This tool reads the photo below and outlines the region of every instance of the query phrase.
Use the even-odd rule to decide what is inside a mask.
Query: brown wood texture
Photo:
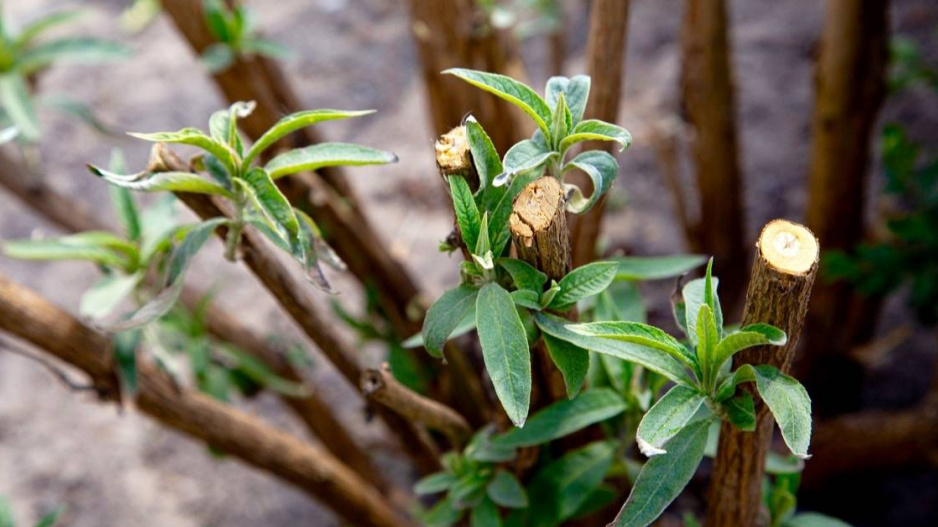
[[[743,203],[743,182],[738,156],[734,85],[730,57],[727,8],[724,0],[688,0],[685,5],[683,36],[682,93],[683,108],[691,131],[691,149],[701,207],[699,228],[700,244],[704,252],[714,256],[714,274],[721,278],[721,293],[727,305],[733,304],[744,286],[746,251],[743,240],[745,223]]]
[[[354,524],[387,527],[411,525],[371,484],[357,475],[330,454],[265,424],[256,418],[206,396],[180,388],[168,376],[146,362],[140,362],[137,373],[138,389],[134,400],[138,409],[166,426],[190,435],[292,484]],[[0,275],[0,328],[27,341],[88,374],[100,393],[113,400],[118,392],[117,375],[112,362],[112,345],[107,337],[89,328],[63,310],[51,304],[32,291]]]
[[[559,181],[551,176],[544,176],[525,187],[515,200],[509,222],[512,238],[518,257],[545,273],[550,279],[559,281],[571,270],[571,250],[565,210],[565,198],[563,188]]]
[[[406,387],[396,380],[391,373],[389,365],[385,363],[379,368],[366,370],[361,377],[361,389],[366,398],[381,404],[410,421],[420,423],[445,435],[454,449],[459,450],[472,433],[472,429],[466,420],[454,410],[438,402],[423,396]]]
[[[864,216],[870,157],[870,139],[885,96],[888,55],[888,2],[884,0],[828,0],[826,18],[815,74],[815,98],[812,119],[812,140],[808,182],[807,226],[814,231],[826,249],[851,250],[863,240],[865,229]],[[814,291],[806,332],[806,349],[799,369],[811,378],[814,361],[823,355],[844,353],[859,342],[854,339],[863,332],[844,331],[852,301],[850,288],[843,284],[828,285],[821,280]]]
[[[806,314],[812,286],[816,275],[819,252],[817,242],[812,233],[802,226],[782,220],[775,220],[765,226],[756,247],[756,255],[748,286],[742,324],[767,323],[783,329],[789,337],[784,346],[760,346],[741,351],[734,358],[734,368],[744,364],[771,364],[786,374],[790,369]],[[766,454],[771,442],[774,424],[772,415],[751,386],[745,385],[756,401],[756,431],[744,432],[725,422],[721,428],[719,445],[708,496],[707,527],[758,526],[759,509],[762,502],[761,484]],[[798,259],[796,268],[787,266],[786,254],[790,249]]]
[[[625,48],[629,10],[629,0],[594,0],[591,7],[586,69],[591,77],[591,91],[585,117],[616,123],[620,106],[620,96],[624,82]],[[601,229],[606,196],[603,196],[591,210],[581,215],[570,215],[570,222],[573,266],[578,267],[596,259],[596,248]],[[616,143],[602,143],[598,147],[615,154]],[[585,176],[575,180],[582,187],[591,184]]]
[[[415,40],[429,103],[434,135],[438,137],[459,124],[467,113],[472,113],[485,128],[499,152],[504,153],[517,141],[523,138],[529,128],[511,105],[455,77],[441,74],[443,70],[456,67],[506,74],[523,81],[526,75],[515,50],[516,45],[507,34],[491,27],[473,0],[410,0],[411,28]]]

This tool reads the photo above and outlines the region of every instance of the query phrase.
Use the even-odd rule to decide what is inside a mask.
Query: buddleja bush
[[[234,261],[245,226],[250,225],[301,264],[308,279],[318,287],[328,290],[329,286],[319,265],[320,260],[341,270],[345,266],[324,240],[315,222],[304,212],[292,206],[276,185],[276,180],[289,175],[326,166],[383,164],[397,161],[395,154],[354,144],[340,143],[322,143],[281,153],[265,163],[260,162],[261,155],[279,140],[301,128],[325,121],[356,117],[373,113],[369,111],[312,110],[288,115],[276,123],[249,148],[244,145],[237,126],[238,119],[246,117],[253,111],[254,103],[237,102],[228,109],[213,113],[209,122],[209,134],[191,127],[179,131],[130,135],[153,142],[187,144],[205,151],[191,160],[192,167],[207,171],[211,180],[192,172],[154,171],[155,166],[134,174],[124,175],[89,166],[91,171],[113,185],[126,189],[151,192],[170,191],[211,195],[224,198],[231,207],[232,217],[211,218],[188,229],[183,239],[173,250],[166,272],[166,289],[126,320],[121,327],[127,329],[144,324],[168,312],[180,294],[189,263],[217,228],[227,228],[225,257]]]
[[[785,344],[786,336],[779,328],[757,323],[733,332],[726,332],[710,261],[705,278],[688,282],[675,305],[675,317],[687,336],[686,343],[642,322],[621,320],[611,292],[634,295],[634,290],[613,287],[619,274],[642,268],[641,262],[605,261],[579,266],[556,283],[524,261],[507,257],[510,237],[508,222],[512,201],[527,184],[543,176],[561,179],[571,169],[580,169],[592,177],[595,193],[586,199],[577,187],[565,183],[569,211],[584,212],[610,187],[619,169],[614,157],[602,151],[585,151],[568,162],[565,157],[573,143],[595,139],[617,141],[624,149],[630,142],[628,131],[606,122],[582,120],[590,85],[588,77],[553,78],[547,83],[546,101],[529,88],[505,76],[466,70],[447,71],[516,105],[532,117],[539,128],[532,138],[514,145],[501,161],[481,126],[470,117],[465,126],[480,186],[474,194],[462,176],[449,176],[459,230],[473,260],[461,263],[461,285],[446,292],[428,311],[422,334],[428,352],[440,357],[446,340],[457,331],[477,330],[485,365],[502,406],[517,429],[503,436],[528,438],[518,443],[495,437],[493,445],[529,446],[543,444],[582,427],[622,414],[630,402],[648,410],[642,415],[627,411],[621,419],[640,420],[634,431],[640,451],[650,458],[640,471],[615,525],[627,526],[651,524],[688,483],[704,455],[712,425],[724,420],[746,431],[755,429],[754,399],[738,386],[752,382],[778,422],[785,442],[796,456],[806,457],[810,435],[810,399],[797,381],[766,365],[731,368],[732,355],[747,347]],[[449,492],[433,512],[455,522],[467,508],[474,517],[497,518],[498,493],[506,478],[472,452],[477,440],[460,455],[453,454],[446,472],[420,483],[418,490]],[[534,506],[509,515],[510,525],[555,525],[578,514],[590,496],[582,488],[597,489],[625,444],[616,438],[567,455],[586,455],[587,449],[610,453],[608,463],[598,463],[589,487],[574,487],[540,500]],[[541,338],[564,380],[569,399],[548,407],[526,424],[531,390],[530,346]],[[598,354],[620,361],[601,360],[616,384],[628,379],[630,400],[605,387],[580,392]],[[593,321],[575,324],[560,316],[580,303]],[[549,434],[533,425],[539,415],[555,412]],[[566,428],[568,419],[590,415],[595,418],[576,419],[581,426]],[[579,404],[611,411],[569,410]],[[558,478],[544,476],[557,491]],[[658,399],[657,394],[667,382],[671,387]],[[566,467],[582,467],[586,460],[577,460]],[[551,509],[552,516],[544,517],[540,508]],[[580,496],[571,497],[572,488],[578,488]]]
[[[117,43],[90,37],[65,37],[45,39],[47,31],[72,21],[80,15],[80,11],[68,11],[51,14],[28,25],[16,33],[0,12],[0,103],[3,109],[1,121],[7,121],[18,129],[20,140],[26,143],[36,143],[41,137],[41,131],[36,112],[37,105],[45,105],[80,118],[100,130],[102,126],[85,106],[66,98],[49,98],[37,99],[33,94],[31,83],[37,73],[55,63],[73,62],[88,63],[110,61],[125,58],[129,55],[129,49]]]
[[[205,21],[212,34],[218,42],[206,48],[202,54],[202,61],[211,72],[216,73],[226,70],[240,57],[248,57],[259,55],[277,59],[287,58],[292,54],[289,49],[275,42],[261,38],[257,34],[254,16],[248,8],[239,3],[229,8],[222,0],[204,0]]]
[[[26,260],[65,260],[86,261],[94,264],[104,276],[81,297],[79,309],[81,315],[101,323],[123,303],[129,301],[139,307],[158,294],[160,285],[147,278],[163,272],[176,261],[172,248],[185,239],[193,227],[181,225],[176,221],[175,200],[172,195],[163,196],[148,208],[140,210],[131,193],[125,188],[111,186],[110,196],[123,230],[122,235],[104,231],[89,231],[50,239],[5,241],[0,247],[6,256]],[[247,395],[262,387],[284,394],[295,395],[305,393],[303,387],[279,377],[265,365],[238,348],[209,336],[202,315],[212,299],[207,295],[195,311],[189,311],[179,306],[155,316],[152,322],[141,328],[141,317],[133,317],[105,327],[117,333],[114,343],[114,356],[120,370],[123,388],[132,395],[136,390],[136,352],[142,339],[163,368],[178,378],[182,370],[175,365],[181,358],[188,358],[196,385],[201,391],[227,402],[235,388]],[[110,168],[114,172],[124,171],[123,157],[115,150]]]

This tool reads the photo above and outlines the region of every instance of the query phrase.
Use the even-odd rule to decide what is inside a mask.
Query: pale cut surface
[[[757,246],[762,255],[771,266],[782,272],[798,275],[804,275],[817,264],[819,256],[819,247],[818,240],[810,230],[803,226],[786,220],[777,219],[768,223],[762,230]]]

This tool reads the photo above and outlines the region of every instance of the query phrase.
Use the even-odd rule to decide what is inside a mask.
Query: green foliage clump
[[[240,57],[248,58],[257,55],[278,59],[284,59],[291,56],[291,50],[275,42],[257,36],[257,30],[253,14],[249,9],[240,3],[229,8],[222,0],[204,0],[205,21],[210,31],[217,41],[202,52],[202,61],[211,73],[218,73],[226,70]]]

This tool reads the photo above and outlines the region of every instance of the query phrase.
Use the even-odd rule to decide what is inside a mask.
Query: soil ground
[[[339,524],[328,512],[296,491],[233,460],[213,458],[202,445],[164,430],[131,411],[118,412],[67,390],[38,364],[0,349],[0,494],[11,500],[19,525],[30,525],[40,514],[64,503],[69,508],[62,524],[72,527],[200,526],[267,527]],[[437,243],[449,232],[452,217],[433,165],[430,128],[404,1],[390,0],[249,0],[266,34],[298,52],[285,68],[307,108],[376,108],[377,116],[321,126],[328,139],[353,141],[395,151],[402,160],[397,166],[348,170],[382,236],[429,292],[436,295],[456,280],[456,260],[436,252]],[[742,159],[746,182],[747,235],[753,240],[762,224],[775,217],[803,219],[812,86],[812,58],[823,21],[823,2],[812,0],[737,0],[730,2]],[[85,4],[89,12],[79,25],[89,34],[119,38],[135,49],[134,59],[111,66],[61,66],[48,73],[40,82],[43,93],[64,95],[87,102],[115,130],[158,131],[205,125],[210,113],[223,104],[200,64],[166,20],[160,20],[137,36],[118,36],[114,21],[127,1],[111,0],[88,3],[53,0],[7,0],[4,24],[31,20],[49,11]],[[659,174],[653,149],[643,140],[653,119],[673,113],[677,100],[681,0],[633,0],[621,122],[635,134],[635,145],[620,157],[622,167],[604,228],[610,245],[639,254],[669,254],[685,250],[669,195]],[[105,186],[82,170],[86,162],[105,163],[112,148],[122,147],[132,168],[144,164],[148,145],[122,137],[101,137],[71,120],[43,110],[43,161],[49,181],[112,221]],[[827,507],[858,525],[932,525],[938,514],[938,475],[921,469],[887,478],[852,479],[837,486],[850,500],[827,500]],[[299,340],[296,331],[243,268],[222,263],[219,246],[211,246],[197,261],[192,283],[225,286],[217,301],[238,312],[246,323],[272,334]],[[931,334],[920,330],[886,365],[870,373],[868,396],[871,405],[890,407],[913,403],[924,391],[935,356]],[[34,288],[68,309],[76,309],[80,293],[96,280],[93,266],[68,263],[38,264],[1,260],[0,271]],[[334,372],[320,359],[313,373],[316,386],[337,405],[357,438],[383,452],[381,429],[364,421],[362,409]],[[938,108],[932,96],[918,89],[889,101],[883,119],[907,122],[916,137],[936,147]],[[932,0],[896,0],[890,21],[898,33],[914,37],[936,59],[938,12]],[[54,233],[54,229],[15,200],[0,193],[0,237],[6,239]],[[568,1],[570,35],[567,74],[581,72],[586,39],[585,2]],[[264,396],[240,405],[279,426],[303,433],[273,398]],[[533,39],[524,46],[531,76],[539,86],[547,76],[542,43]],[[356,310],[361,297],[350,280],[334,276],[341,303]],[[654,316],[665,320],[668,285],[648,287]],[[883,331],[909,318],[898,299],[883,322]],[[411,478],[387,455],[381,461],[403,482]],[[367,348],[365,361],[379,363],[381,350]],[[875,197],[883,179],[876,175],[869,191]]]

